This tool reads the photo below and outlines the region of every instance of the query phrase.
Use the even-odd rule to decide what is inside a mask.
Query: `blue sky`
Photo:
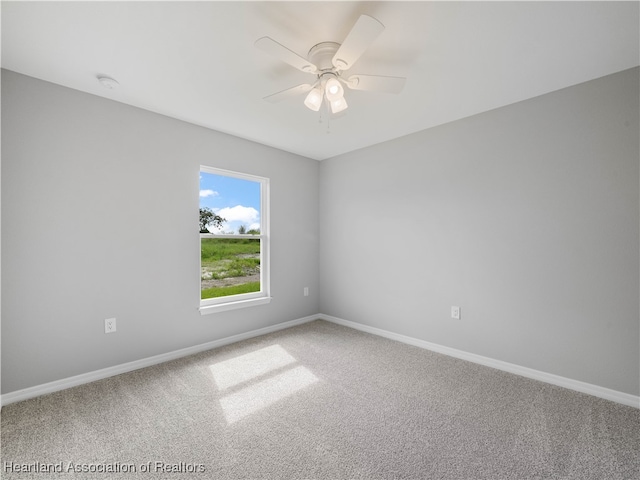
[[[248,229],[260,229],[260,183],[236,178],[208,173],[200,171],[200,207],[208,207],[227,220],[223,225],[222,230],[216,230],[211,226],[212,233],[237,233],[239,227],[243,225]]]

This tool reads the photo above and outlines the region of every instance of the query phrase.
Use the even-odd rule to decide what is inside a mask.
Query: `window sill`
[[[199,307],[200,314],[204,315],[243,308],[267,304],[271,302],[271,297],[262,297],[246,300],[242,300],[233,302],[229,302],[211,305],[204,305]]]

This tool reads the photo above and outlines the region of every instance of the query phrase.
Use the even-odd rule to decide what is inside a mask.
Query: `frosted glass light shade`
[[[347,103],[343,96],[339,98],[330,102],[330,105],[332,113],[335,114],[340,112],[344,110],[348,107]]]
[[[314,111],[319,111],[322,101],[323,94],[321,88],[313,88],[309,93],[306,98],[304,102],[305,106]]]
[[[344,93],[344,89],[340,83],[336,78],[331,78],[326,81],[325,87],[325,92],[327,99],[331,102],[343,97]]]

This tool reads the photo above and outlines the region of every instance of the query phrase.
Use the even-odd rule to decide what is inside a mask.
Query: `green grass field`
[[[250,282],[242,284],[226,287],[214,287],[201,290],[201,299],[213,298],[231,295],[237,295],[239,294],[255,292],[260,290],[260,282]]]
[[[260,291],[260,282],[253,281],[260,270],[260,239],[249,239],[201,238],[201,299],[211,298]],[[210,285],[214,281],[222,281],[217,283],[221,285]]]

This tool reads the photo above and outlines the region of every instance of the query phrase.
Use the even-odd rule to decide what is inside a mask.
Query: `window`
[[[199,224],[201,251],[200,273],[201,277],[200,310],[202,314],[261,304],[269,303],[269,251],[268,192],[269,182],[266,178],[201,166],[200,171],[200,220]]]

